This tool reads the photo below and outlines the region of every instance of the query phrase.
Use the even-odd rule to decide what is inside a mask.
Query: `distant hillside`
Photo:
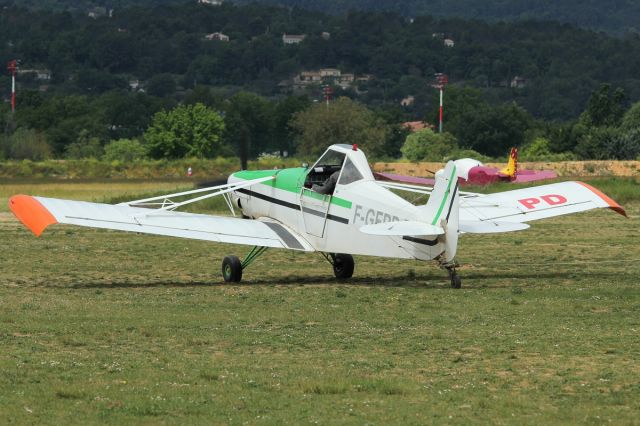
[[[577,0],[407,0],[400,1],[391,0],[250,0],[258,2],[296,7],[333,14],[341,14],[351,10],[392,11],[410,17],[422,15],[430,15],[440,17],[457,17],[490,21],[537,20],[554,20],[564,23],[569,23],[587,28],[604,31],[615,34],[623,34],[629,32],[640,33],[640,2],[631,0],[589,0],[585,1]],[[248,3],[248,0],[240,0],[236,3]]]
[[[88,11],[93,8],[100,7],[107,9],[118,9],[137,6],[144,7],[151,7],[174,4],[178,4],[196,2],[196,0],[103,0],[0,0],[0,6],[5,6],[9,7],[13,6],[20,7],[24,7],[29,9],[50,10],[60,11],[64,10],[75,11]]]
[[[623,89],[629,101],[640,100],[640,38],[636,35],[620,38],[551,22],[522,22],[490,24],[481,21],[446,18],[417,17],[411,22],[396,13],[354,12],[341,16],[256,4],[241,6],[227,4],[217,7],[198,5],[195,0],[185,4],[135,9],[115,9],[112,18],[90,19],[86,13],[65,13],[17,8],[0,9],[0,62],[19,58],[23,68],[43,69],[52,73],[46,84],[33,75],[20,77],[21,87],[60,93],[94,95],[121,89],[139,90],[139,84],[148,94],[160,97],[178,97],[198,85],[250,90],[268,96],[277,96],[290,91],[302,91],[315,99],[320,91],[312,81],[300,82],[301,73],[336,67],[353,81],[340,87],[336,97],[345,94],[371,106],[408,104],[404,109],[417,117],[426,113],[432,96],[433,75],[438,72],[447,74],[452,85],[481,89],[485,100],[492,103],[515,102],[535,116],[551,120],[566,120],[580,116],[591,93],[604,82]],[[283,34],[307,34],[300,44],[283,43]],[[9,75],[0,75],[0,96],[8,97]],[[229,38],[224,41],[208,40],[217,32]],[[141,3],[147,0],[118,0]],[[40,0],[43,5],[55,0]]]
[[[429,15],[439,17],[456,17],[468,19],[477,19],[489,22],[523,20],[552,20],[619,35],[631,32],[640,34],[640,2],[632,0],[589,0],[585,1],[575,0],[407,0],[400,1],[392,0],[223,0],[227,3],[245,4],[254,3],[261,3],[294,7],[336,15],[344,14],[350,10],[369,11],[389,11],[398,13],[406,17]],[[190,3],[194,3],[198,0],[0,0],[0,6],[16,6],[47,10],[88,10],[95,7],[103,7],[107,9],[120,9],[134,6],[149,7]]]

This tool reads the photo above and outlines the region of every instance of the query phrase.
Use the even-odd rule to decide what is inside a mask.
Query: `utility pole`
[[[328,108],[329,107],[329,103],[332,98],[334,92],[333,91],[332,87],[328,85],[327,85],[323,87],[323,91],[324,99],[326,103],[326,107]]]
[[[11,73],[12,77],[12,81],[11,104],[11,110],[13,114],[15,112],[16,102],[16,84],[17,64],[17,60],[11,60],[8,64],[7,68],[10,73]]]
[[[439,106],[439,133],[443,133],[443,100],[444,88],[447,83],[448,85],[448,76],[442,73],[436,73],[435,76],[437,83],[433,86],[439,89],[439,101],[440,99]]]

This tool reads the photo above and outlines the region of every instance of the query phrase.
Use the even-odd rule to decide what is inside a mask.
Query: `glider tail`
[[[509,177],[513,180],[517,177],[518,148],[513,146],[511,149],[507,166],[500,171],[500,173]]]
[[[459,221],[459,198],[458,177],[455,162],[449,161],[445,167],[443,173],[436,176],[436,181],[433,190],[425,207],[426,219],[429,224],[443,228],[445,233],[440,236],[441,240],[445,244],[444,259],[446,262],[450,262],[454,259],[457,249]]]

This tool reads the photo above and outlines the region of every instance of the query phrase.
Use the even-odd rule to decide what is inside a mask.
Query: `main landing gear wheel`
[[[241,262],[238,257],[234,256],[227,256],[223,259],[222,266],[222,274],[225,282],[240,282],[242,278],[242,270],[243,270]]]
[[[354,270],[354,260],[352,256],[348,254],[334,254],[333,257],[333,267],[336,278],[341,279],[347,279],[352,277]]]
[[[457,272],[453,269],[449,269],[449,273],[451,282],[451,287],[455,289],[460,289],[461,287],[461,279]]]

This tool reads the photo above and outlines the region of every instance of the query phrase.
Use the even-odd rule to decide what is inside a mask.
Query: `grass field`
[[[450,290],[445,272],[428,263],[357,257],[355,277],[348,283],[337,283],[328,264],[319,255],[270,250],[249,268],[241,285],[222,285],[219,264],[225,254],[244,255],[249,248],[55,225],[37,240],[6,212],[6,198],[15,191],[101,201],[129,194],[176,188],[177,183],[153,183],[145,187],[122,184],[70,184],[55,188],[34,184],[28,188],[0,187],[0,343],[0,424],[278,424],[287,423],[352,424],[499,423],[514,424],[587,423],[637,424],[640,414],[640,245],[639,202],[625,204],[630,220],[609,211],[596,211],[534,223],[529,231],[495,236],[461,236],[459,253],[463,290]]]

